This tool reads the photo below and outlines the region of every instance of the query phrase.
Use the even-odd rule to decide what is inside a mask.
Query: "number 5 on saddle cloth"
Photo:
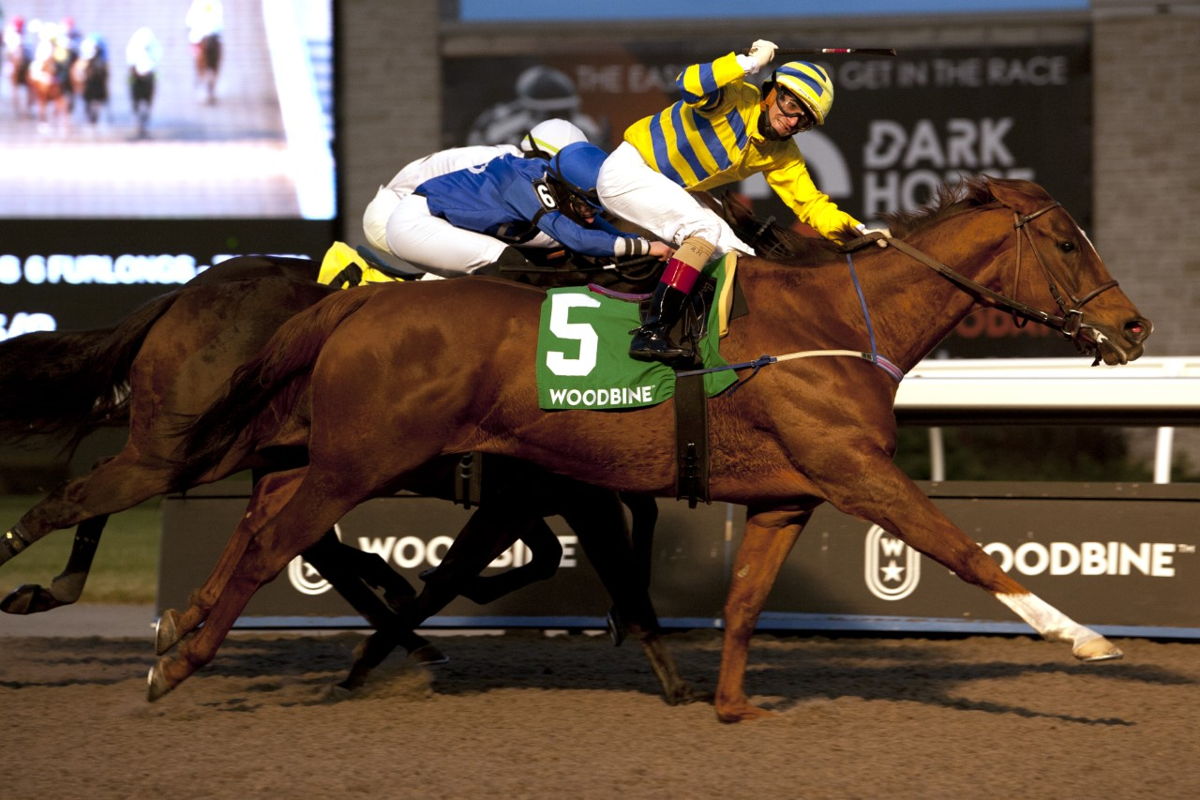
[[[627,357],[632,330],[640,325],[639,296],[609,294],[594,286],[550,290],[542,306],[537,362],[538,405],[545,410],[587,409],[592,410],[634,408],[658,404],[674,396],[676,381],[675,369],[662,363],[637,361]],[[689,342],[698,363],[678,366],[726,367],[718,351],[718,336],[725,334],[734,299],[733,278],[737,258],[731,253],[709,264],[704,271],[705,281],[692,308],[687,309],[675,334],[676,341]],[[704,389],[708,397],[720,393],[738,380],[731,369],[704,374]]]

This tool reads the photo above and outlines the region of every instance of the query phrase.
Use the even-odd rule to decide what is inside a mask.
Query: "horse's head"
[[[986,185],[994,198],[1013,212],[1016,255],[1015,277],[1010,288],[1013,299],[1050,313],[1052,326],[1059,329],[1081,349],[1110,365],[1127,363],[1143,355],[1143,343],[1152,331],[1152,323],[1141,315],[1110,274],[1088,237],[1064,209],[1039,186],[1028,181],[989,178]]]

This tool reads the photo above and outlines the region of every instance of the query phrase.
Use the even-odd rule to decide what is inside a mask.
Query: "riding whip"
[[[781,48],[776,51],[775,56],[824,55],[855,55],[896,56],[896,50],[891,48]]]

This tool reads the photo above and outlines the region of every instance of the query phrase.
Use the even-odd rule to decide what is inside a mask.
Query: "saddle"
[[[421,271],[404,269],[388,263],[373,250],[365,246],[355,248],[336,240],[325,253],[318,275],[317,281],[337,289],[346,289],[369,283],[382,283],[418,280],[425,274]]]

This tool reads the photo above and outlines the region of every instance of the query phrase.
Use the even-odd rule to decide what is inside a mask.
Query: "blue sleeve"
[[[598,230],[604,231],[613,235],[626,238],[636,238],[637,234],[630,233],[621,231],[606,219],[598,215],[594,220],[593,227]]]
[[[609,225],[607,229],[584,227],[558,210],[548,210],[539,198],[534,187],[529,181],[511,183],[505,190],[505,201],[525,219],[535,220],[538,228],[569,249],[582,254],[601,257],[611,257],[625,254],[629,247],[619,240],[638,237],[617,232]]]
[[[583,226],[557,210],[545,213],[538,222],[537,227],[571,250],[587,255],[602,257],[612,257],[618,253],[618,241],[627,238],[637,238],[621,234],[616,234]],[[621,253],[625,252],[622,245]]]

